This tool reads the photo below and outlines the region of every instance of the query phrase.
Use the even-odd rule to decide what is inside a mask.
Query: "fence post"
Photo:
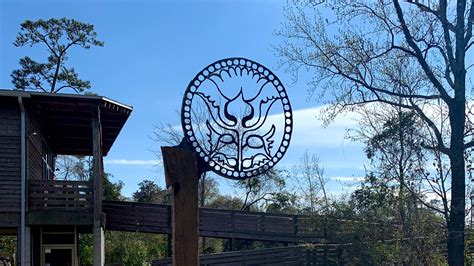
[[[231,222],[232,238],[229,239],[229,249],[230,251],[234,251],[235,249],[235,241],[234,237],[235,233],[235,211],[231,211]]]
[[[298,236],[298,216],[296,215],[294,215],[293,218],[294,234],[294,236],[297,240]]]
[[[172,207],[170,206],[168,206],[166,210],[167,210],[167,225],[169,230],[170,228],[170,233],[168,234],[167,235],[167,257],[172,257],[172,231],[171,233],[172,228]]]
[[[338,265],[342,265],[344,264],[342,260],[344,259],[342,257],[343,251],[340,245],[338,245],[337,248],[338,252],[337,250],[338,256],[337,263]]]
[[[198,239],[199,241],[198,226],[198,186],[199,178],[196,159],[192,151],[176,146],[174,147],[161,147],[167,187],[172,186],[173,195],[172,206],[172,231],[173,239],[172,243],[173,265],[184,266],[188,266],[199,265],[198,248]]]
[[[306,265],[311,265],[312,260],[311,255],[311,248],[306,247],[305,249],[306,257]]]

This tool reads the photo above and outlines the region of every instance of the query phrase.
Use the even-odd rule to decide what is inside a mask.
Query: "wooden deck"
[[[200,236],[220,238],[271,241],[294,243],[308,242],[311,243],[319,243],[324,236],[323,227],[320,221],[316,221],[312,218],[307,216],[275,214],[255,212],[245,212],[221,209],[204,208],[200,208]],[[103,201],[103,211],[106,216],[106,230],[111,230],[167,234],[171,234],[171,205],[137,203],[133,202]]]

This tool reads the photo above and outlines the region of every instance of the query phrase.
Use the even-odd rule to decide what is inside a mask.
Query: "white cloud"
[[[364,180],[364,177],[346,176],[338,176],[334,177],[331,177],[331,180],[342,182],[359,182]]]
[[[122,159],[111,159],[109,160],[105,160],[105,163],[111,165],[160,165],[162,161],[158,160],[140,160]]]
[[[338,115],[327,127],[323,126],[323,122],[320,116],[323,110],[329,106],[323,104],[322,106],[293,110],[293,129],[290,146],[298,146],[307,148],[316,146],[323,147],[333,147],[337,145],[352,146],[360,145],[360,143],[353,142],[345,138],[346,132],[347,129],[355,127],[357,124],[357,120],[361,116],[354,112]],[[283,112],[267,116],[267,124],[281,125],[282,119],[284,116]],[[181,132],[181,125],[176,125],[172,127],[180,132]]]
[[[345,139],[346,129],[353,127],[357,124],[356,119],[360,116],[355,113],[349,113],[345,115],[341,115],[337,117],[326,127],[323,126],[323,122],[320,118],[321,111],[328,106],[319,106],[310,108],[295,110],[293,112],[293,131],[291,141],[291,146],[300,146],[309,147],[314,145],[321,146],[348,145],[358,145],[358,143],[351,142],[350,140]],[[268,117],[268,120],[273,121],[277,121],[283,114],[276,114]]]
[[[317,123],[316,124],[321,127],[322,125],[322,121],[320,117],[321,112],[325,110],[328,106],[326,105],[314,107],[309,108],[294,110],[293,114],[295,122],[302,122],[305,124],[312,121]],[[356,113],[349,113],[337,116],[329,125],[336,126],[349,126],[356,125],[356,119],[360,116]],[[281,114],[277,114],[276,116],[281,116]]]

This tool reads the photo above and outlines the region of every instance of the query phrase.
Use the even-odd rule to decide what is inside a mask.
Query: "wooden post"
[[[231,213],[231,222],[232,234],[232,238],[229,239],[229,251],[235,251],[235,239],[234,237],[236,233],[235,226],[235,211],[232,210]]]
[[[93,156],[93,200],[94,205],[93,216],[93,262],[94,266],[101,266],[105,264],[104,235],[104,231],[102,225],[102,193],[103,195],[102,186],[103,163],[102,152],[102,131],[100,117],[100,107],[97,107],[97,110],[93,110],[92,121]]]
[[[172,236],[171,234],[167,234],[166,236],[167,240],[167,244],[166,257],[171,257],[172,255]]]
[[[198,230],[198,185],[199,177],[196,159],[192,151],[178,146],[176,147],[161,147],[167,187],[172,186],[173,193],[172,210],[172,240],[173,266],[188,266],[199,265],[198,246],[199,235]]]
[[[324,256],[324,265],[328,265],[328,244],[327,246],[328,238],[328,224],[327,215],[326,213],[324,220],[324,238],[323,242]]]

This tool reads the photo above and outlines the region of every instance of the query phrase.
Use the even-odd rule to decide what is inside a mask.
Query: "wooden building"
[[[102,158],[108,153],[132,111],[131,107],[101,96],[61,94],[0,90],[0,234],[17,234],[17,259],[19,265],[77,265],[77,238],[79,233],[86,232],[93,233],[94,243],[94,265],[104,265],[104,239],[103,230],[106,218],[102,211],[102,187],[103,165]],[[55,159],[57,155],[70,155],[93,156],[93,171],[91,180],[78,181],[58,180],[55,177]]]

